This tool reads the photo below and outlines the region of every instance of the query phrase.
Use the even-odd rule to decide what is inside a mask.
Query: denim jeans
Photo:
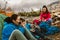
[[[52,20],[51,17],[48,21],[47,19],[47,23],[50,24],[51,24]]]

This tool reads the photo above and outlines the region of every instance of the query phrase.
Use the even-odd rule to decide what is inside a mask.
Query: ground
[[[48,37],[54,40],[60,40],[60,33],[55,33],[57,34],[51,35]]]

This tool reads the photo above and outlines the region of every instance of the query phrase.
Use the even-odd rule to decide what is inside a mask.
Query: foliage
[[[31,16],[35,17],[40,15],[40,9],[39,11],[35,11],[27,12],[19,12],[18,15],[23,16],[31,17]]]

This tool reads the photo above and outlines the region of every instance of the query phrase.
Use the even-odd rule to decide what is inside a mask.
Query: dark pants
[[[35,36],[36,35],[42,37],[40,38],[44,38],[45,35],[42,33],[40,33],[42,32],[37,29],[34,30],[36,31],[31,33]]]

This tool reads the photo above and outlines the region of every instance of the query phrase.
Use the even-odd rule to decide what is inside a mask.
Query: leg
[[[51,18],[46,22],[50,24],[51,24],[52,20]]]
[[[10,40],[27,40],[25,36],[18,30],[17,29],[13,31],[9,39]]]
[[[30,40],[37,40],[26,27],[25,30],[26,32],[25,33],[26,37]]]
[[[45,35],[42,33],[40,33],[42,32],[37,29],[34,30],[36,30],[35,33],[37,35],[41,37],[42,38],[44,38]]]

